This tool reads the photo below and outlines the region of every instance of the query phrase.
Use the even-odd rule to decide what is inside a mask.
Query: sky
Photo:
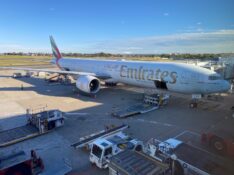
[[[132,54],[136,53],[141,54],[178,53],[207,53],[234,52],[234,0],[0,0],[0,53],[9,52],[50,52],[49,34],[53,36],[59,48],[63,52],[68,52],[91,53],[102,52],[126,54]]]

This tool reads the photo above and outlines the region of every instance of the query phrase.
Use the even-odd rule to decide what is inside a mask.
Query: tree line
[[[233,56],[233,53],[209,53],[194,54],[188,53],[182,53],[164,54],[114,54],[101,52],[99,53],[63,53],[61,54],[65,57],[104,57],[123,58],[130,58],[139,57],[137,58],[146,57],[150,58],[157,57],[172,59],[179,60],[187,59],[206,60],[210,60],[217,59],[220,57],[228,57]],[[52,54],[50,53],[31,53],[15,52],[11,52],[9,53],[5,53],[2,55],[10,55],[29,56],[52,56]]]

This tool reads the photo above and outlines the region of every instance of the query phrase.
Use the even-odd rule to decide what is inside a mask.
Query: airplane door
[[[162,89],[167,90],[168,88],[167,87],[167,83],[165,81],[161,81],[155,80],[154,83],[156,88],[158,89]]]

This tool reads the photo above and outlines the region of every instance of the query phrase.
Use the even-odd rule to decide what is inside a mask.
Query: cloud
[[[50,52],[50,48],[38,47],[30,47],[25,45],[14,43],[0,43],[0,53],[13,52]]]
[[[234,52],[234,30],[219,30],[207,32],[203,30],[196,31],[196,30],[192,32],[186,32],[171,34],[170,35],[156,36],[141,37],[124,39],[105,40],[90,42],[70,44],[63,45],[61,48],[61,52],[69,52],[92,53],[102,52],[113,53],[120,53],[124,54],[129,53],[150,54],[169,53],[173,53],[177,52],[184,53],[213,53],[230,52]],[[51,47],[40,46],[30,46],[14,43],[0,43],[0,52],[50,52]]]
[[[197,22],[197,25],[201,25],[202,23],[201,22]]]
[[[200,27],[195,30],[198,32],[203,32],[204,30]]]
[[[169,16],[169,13],[166,12],[162,15],[166,16]]]
[[[4,52],[14,52],[23,51],[25,49],[22,45],[13,43],[0,43],[0,53],[1,51]]]
[[[220,30],[209,32],[205,32],[200,29],[199,31],[191,33],[182,33],[160,36],[151,36],[147,37],[126,39],[114,40],[101,41],[93,43],[85,44],[86,48],[75,48],[83,52],[92,52],[90,53],[98,52],[121,53],[136,53],[147,54],[154,53],[152,54],[163,53],[171,53],[175,52],[188,53],[211,53],[230,52],[234,52],[234,30]]]

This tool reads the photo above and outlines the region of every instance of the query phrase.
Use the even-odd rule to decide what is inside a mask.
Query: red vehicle
[[[231,135],[230,133],[222,131],[214,131],[216,132],[211,132],[203,133],[201,136],[201,142],[208,145],[210,147],[217,152],[221,154],[230,156],[234,157],[234,135]]]
[[[39,157],[37,157],[36,152],[32,150],[31,152],[31,156],[29,159],[28,157],[25,153],[24,151],[21,151],[7,155],[0,157],[0,175],[36,175],[42,172],[44,168],[44,166],[41,158]]]

